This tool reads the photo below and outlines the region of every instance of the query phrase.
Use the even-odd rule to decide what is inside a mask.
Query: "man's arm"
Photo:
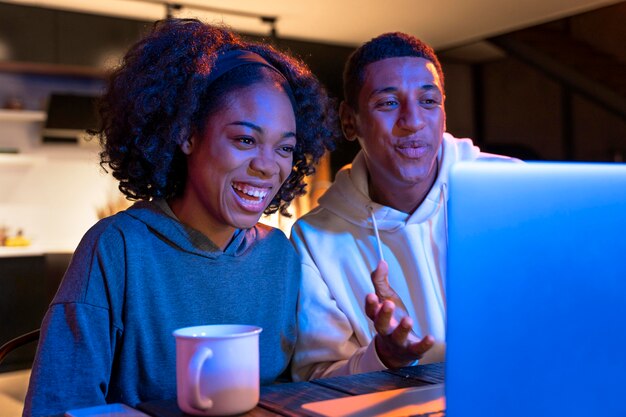
[[[359,343],[349,320],[338,306],[324,280],[315,266],[310,263],[310,258],[304,253],[302,282],[298,305],[298,337],[295,354],[292,364],[292,377],[298,381],[331,376],[348,375],[385,369],[385,365],[378,359],[374,343],[364,346]]]

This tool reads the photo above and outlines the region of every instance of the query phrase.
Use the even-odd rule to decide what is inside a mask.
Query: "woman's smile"
[[[232,188],[239,199],[239,201],[243,208],[252,212],[263,211],[269,203],[269,201],[265,201],[267,196],[271,193],[272,187],[270,186],[257,186],[241,182],[232,182]]]

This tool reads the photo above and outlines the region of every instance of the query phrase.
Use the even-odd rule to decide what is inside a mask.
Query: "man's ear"
[[[344,135],[347,140],[353,141],[357,139],[357,135],[356,118],[355,113],[351,107],[344,101],[341,101],[339,109],[339,114],[341,123],[341,127]]]
[[[444,120],[443,125],[443,131],[446,132],[447,132],[447,114],[445,110],[445,103],[446,97],[444,93],[443,97],[443,101],[444,105],[443,110],[443,116]]]

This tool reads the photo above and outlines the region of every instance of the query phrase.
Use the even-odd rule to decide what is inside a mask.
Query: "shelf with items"
[[[0,61],[0,72],[53,76],[59,76],[73,78],[105,79],[107,75],[107,71],[103,69],[86,66],[50,63],[28,62]]]
[[[6,121],[11,122],[44,122],[46,119],[46,114],[44,111],[24,110],[0,109],[0,122]]]
[[[48,159],[45,155],[23,154],[15,153],[17,154],[4,153],[0,153],[0,170],[3,167],[28,166],[35,164],[39,164],[47,161]]]

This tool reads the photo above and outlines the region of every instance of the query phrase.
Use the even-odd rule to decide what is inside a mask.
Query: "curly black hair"
[[[433,63],[438,74],[441,83],[443,88],[444,82],[444,76],[441,65],[433,49],[422,41],[411,35],[400,32],[384,33],[376,37],[365,43],[354,51],[349,57],[345,65],[343,75],[344,99],[349,106],[358,111],[358,95],[363,85],[365,74],[365,67],[369,64],[388,58],[401,57],[417,57],[426,59]]]
[[[279,51],[269,45],[246,41],[225,27],[207,24],[195,19],[178,19],[172,18],[156,22],[151,32],[129,49],[120,66],[110,75],[105,92],[99,102],[101,125],[94,133],[98,136],[103,149],[100,154],[101,166],[110,168],[114,177],[119,181],[119,189],[130,200],[168,199],[181,195],[186,181],[186,160],[179,146],[202,130],[205,121],[226,93],[255,81],[254,71],[238,71],[245,76],[223,76],[211,83],[206,83],[218,56],[230,50],[245,50],[255,52],[280,71],[288,83],[287,91],[293,104],[296,121],[296,147],[293,156],[292,171],[277,194],[266,209],[265,215],[278,211],[287,216],[287,207],[294,198],[306,192],[304,178],[315,172],[314,166],[327,150],[332,150],[340,136],[335,101],[329,97],[325,89],[302,61]],[[256,80],[263,70],[257,69]],[[246,67],[264,68],[255,64]],[[265,68],[265,73],[274,72]]]

